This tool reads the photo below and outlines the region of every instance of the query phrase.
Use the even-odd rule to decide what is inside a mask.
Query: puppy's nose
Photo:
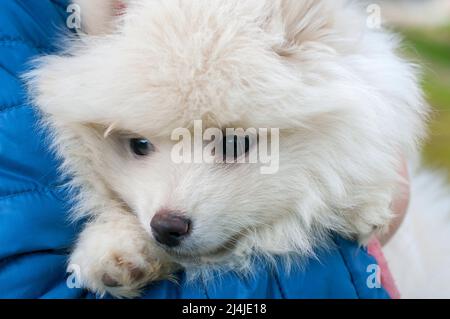
[[[159,212],[152,218],[151,223],[152,232],[156,240],[160,243],[169,247],[174,247],[179,245],[184,238],[188,235],[190,228],[190,220],[182,216],[182,214],[178,212],[173,212],[164,210]]]

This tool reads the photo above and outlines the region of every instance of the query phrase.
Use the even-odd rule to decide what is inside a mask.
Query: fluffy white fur
[[[448,246],[450,242],[450,189],[448,185],[445,172],[420,169],[420,166],[411,165],[411,201],[409,210],[405,220],[398,232],[384,248],[384,252],[396,282],[403,298],[450,298],[450,278],[449,274],[450,256]]]
[[[309,257],[318,245],[327,245],[331,232],[359,240],[364,244],[375,232],[384,230],[391,220],[390,201],[400,178],[397,173],[402,155],[414,155],[424,132],[428,110],[419,87],[415,67],[396,56],[397,38],[383,31],[368,29],[366,17],[355,4],[339,0],[194,0],[129,0],[126,13],[118,18],[111,13],[112,0],[92,1],[78,0],[82,8],[83,25],[90,34],[72,43],[66,55],[42,57],[39,61],[39,67],[28,76],[32,93],[54,135],[55,150],[63,159],[62,171],[74,177],[71,183],[78,193],[73,217],[90,216],[90,221],[80,236],[70,262],[80,265],[85,286],[99,293],[108,292],[116,296],[133,297],[149,281],[167,277],[177,267],[185,267],[190,274],[203,274],[218,267],[246,272],[251,254],[264,256],[296,254]],[[214,166],[206,164],[174,164],[170,159],[172,129],[190,126],[199,118],[209,127],[280,128],[280,171],[273,175],[260,175],[259,165]],[[153,214],[162,207],[182,211],[193,220],[192,234],[176,249],[161,249],[152,239],[150,224]],[[142,136],[151,140],[158,150],[146,159],[137,159],[131,155],[127,142],[130,136]],[[119,287],[106,287],[103,281],[105,274],[119,283]]]

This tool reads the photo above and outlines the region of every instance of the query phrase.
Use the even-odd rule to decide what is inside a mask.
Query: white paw
[[[138,297],[142,289],[150,282],[167,278],[170,271],[169,262],[165,262],[160,251],[151,244],[151,239],[146,233],[139,229],[114,227],[118,224],[108,223],[97,225],[90,225],[82,232],[77,245],[70,259],[70,266],[76,265],[80,270],[80,281],[84,287],[100,295],[109,294],[115,297],[124,298],[131,298]]]

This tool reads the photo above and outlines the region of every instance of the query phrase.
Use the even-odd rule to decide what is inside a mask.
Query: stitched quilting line
[[[283,286],[281,284],[280,278],[277,270],[273,274],[273,278],[275,279],[275,283],[277,286],[278,290],[280,293],[281,299],[288,299],[285,291],[284,290]]]
[[[357,290],[357,285],[353,274],[350,268],[350,266],[346,257],[342,251],[340,245],[337,244],[339,243],[336,243],[339,254],[341,257],[343,261],[346,268],[348,274],[349,274],[351,282],[353,286],[355,293],[356,294],[358,299],[362,299],[360,295],[360,293],[358,289]]]
[[[281,281],[279,277],[278,269],[272,269],[273,278],[275,279],[275,282],[279,291],[280,295],[282,299],[288,299],[285,291],[283,285],[282,287]]]
[[[5,106],[0,106],[0,114],[4,112],[11,111],[11,110],[26,106],[28,104],[22,103],[16,103],[18,104],[14,104]]]
[[[7,266],[10,262],[16,262],[19,258],[32,256],[41,255],[54,255],[65,256],[69,254],[70,252],[70,248],[68,247],[62,247],[64,248],[49,249],[45,249],[28,252],[24,252],[20,253],[0,259],[0,269]]]
[[[0,46],[11,46],[24,45],[30,48],[34,49],[38,51],[42,51],[46,48],[38,46],[37,46],[32,43],[31,43],[20,37],[3,36],[1,37],[0,38]]]
[[[40,47],[33,44],[27,41],[20,37],[2,36],[0,38],[0,46],[11,46],[24,45],[32,49],[34,49],[40,53],[45,50],[43,47]],[[0,113],[21,107],[25,106],[26,104],[22,102],[23,103],[13,103],[13,104],[0,107]],[[2,68],[5,72],[9,73],[6,69]],[[17,78],[14,74],[10,74],[15,78]]]
[[[59,187],[62,187],[62,185],[49,185],[51,186],[46,186],[33,189],[26,190],[1,196],[0,197],[0,201],[3,200],[9,199],[20,196],[33,193],[40,193],[40,194],[53,191],[57,191]]]
[[[64,11],[66,11],[68,3],[67,1],[67,3],[63,3],[59,1],[51,0],[50,1],[56,6],[57,6]]]

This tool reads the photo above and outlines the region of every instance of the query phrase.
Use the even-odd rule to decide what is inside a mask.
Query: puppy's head
[[[338,232],[344,235],[366,237],[375,229],[386,225],[390,217],[389,202],[397,176],[396,167],[402,155],[413,151],[423,132],[423,117],[426,111],[412,68],[394,54],[395,40],[381,31],[368,29],[364,15],[351,5],[335,0],[307,1],[287,0],[269,1],[207,0],[185,1],[142,1],[133,1],[122,16],[109,18],[115,30],[103,36],[89,36],[74,47],[71,56],[43,58],[31,81],[37,103],[56,132],[57,148],[82,191],[82,210],[98,211],[108,203],[120,204],[138,217],[150,236],[178,258],[217,256],[240,246],[278,253],[295,251],[308,252],[314,240],[329,232]],[[229,158],[227,144],[241,140],[244,146],[236,148],[230,163],[207,162],[193,154],[200,147],[202,154],[220,153],[222,159]],[[189,161],[173,159],[181,151],[175,139],[181,127],[193,137],[183,146],[192,145]],[[221,147],[208,149],[204,133],[214,128],[223,135],[215,139]],[[243,128],[249,135],[227,134],[227,128]],[[256,154],[257,160],[252,164],[237,163],[239,158],[247,159]],[[268,148],[268,161],[262,160],[261,151]],[[263,169],[275,163],[277,168],[263,174]]]

